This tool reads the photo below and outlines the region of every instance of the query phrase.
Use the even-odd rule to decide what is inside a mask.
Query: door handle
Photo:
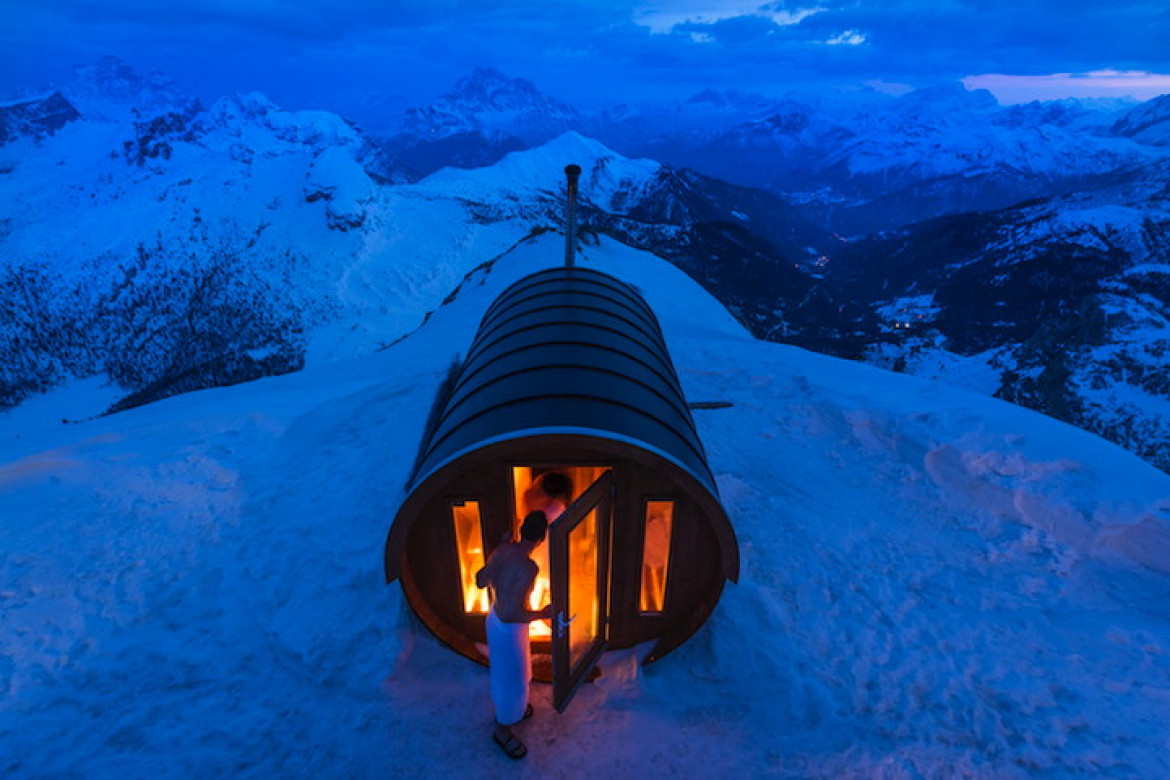
[[[566,620],[563,611],[556,614],[556,622],[555,620],[558,639],[559,638],[563,637],[565,631],[568,627],[577,617],[575,614]]]

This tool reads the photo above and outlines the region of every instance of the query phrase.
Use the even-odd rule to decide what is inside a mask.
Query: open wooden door
[[[589,675],[607,644],[609,616],[609,582],[613,479],[612,470],[608,470],[581,494],[549,528],[549,547],[551,578],[552,629],[553,704],[562,713],[579,686]]]

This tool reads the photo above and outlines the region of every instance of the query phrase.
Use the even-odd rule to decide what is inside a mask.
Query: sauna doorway
[[[518,535],[520,522],[530,511],[544,511],[550,521],[548,537],[531,555],[539,568],[529,605],[535,611],[551,603],[553,615],[551,622],[535,621],[529,625],[534,656],[547,655],[555,707],[562,711],[581,682],[589,675],[608,641],[610,552],[613,518],[613,474],[610,466],[521,465],[511,468],[514,535]]]

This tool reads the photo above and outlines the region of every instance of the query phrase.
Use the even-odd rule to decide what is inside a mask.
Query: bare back
[[[501,620],[511,623],[521,623],[542,617],[530,611],[527,601],[538,572],[537,564],[529,557],[526,545],[515,543],[503,543],[494,550],[487,564],[477,574],[477,586],[491,588],[494,594],[494,606],[496,613]]]

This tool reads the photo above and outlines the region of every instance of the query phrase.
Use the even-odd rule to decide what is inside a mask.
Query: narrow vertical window
[[[673,521],[674,501],[648,501],[645,505],[644,540],[642,558],[642,569],[639,608],[642,613],[661,613],[664,607]]]
[[[485,560],[479,504],[477,501],[453,502],[452,511],[463,598],[464,609],[467,614],[486,614],[488,610],[488,591],[476,586],[475,575],[484,566]]]

